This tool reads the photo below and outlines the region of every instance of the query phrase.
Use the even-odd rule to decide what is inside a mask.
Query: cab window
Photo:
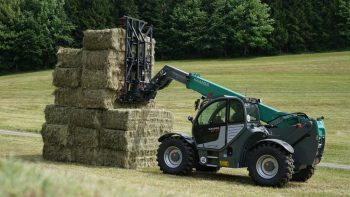
[[[234,124],[243,124],[245,121],[244,115],[245,115],[244,111],[244,107],[242,103],[240,101],[236,100],[231,100],[229,106],[229,123]]]
[[[214,103],[213,103],[204,109],[198,118],[198,124],[200,125],[219,124],[224,124],[226,119],[226,101],[218,101]]]

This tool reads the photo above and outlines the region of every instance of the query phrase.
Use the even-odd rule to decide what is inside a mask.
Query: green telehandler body
[[[151,74],[153,54],[148,49],[152,48],[152,27],[148,26],[146,22],[128,17],[124,17],[126,32],[126,41],[125,70],[123,94],[119,98],[121,102],[130,103],[146,102],[156,97],[157,91],[167,87],[173,80],[178,81],[188,88],[199,93],[202,97],[194,103],[198,112],[196,116],[188,118],[192,125],[192,137],[179,132],[165,134],[159,138],[160,144],[157,155],[158,164],[164,173],[179,175],[187,175],[195,169],[199,171],[208,171],[215,172],[222,167],[235,168],[247,167],[252,180],[257,184],[265,186],[283,186],[291,180],[298,181],[306,181],[313,175],[316,165],[321,161],[325,145],[325,129],[323,121],[323,117],[314,119],[303,113],[290,113],[282,112],[263,103],[258,99],[248,98],[234,91],[202,78],[199,74],[188,73],[173,67],[166,65],[152,78]]]

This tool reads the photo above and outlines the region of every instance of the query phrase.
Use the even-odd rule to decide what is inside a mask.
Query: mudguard
[[[267,142],[274,143],[280,146],[288,152],[292,154],[294,153],[294,148],[288,143],[282,140],[278,139],[264,139],[262,140],[261,140],[254,144],[250,149],[251,149],[257,146],[262,143]]]
[[[185,140],[187,142],[192,145],[195,145],[195,143],[193,139],[189,135],[182,133],[178,132],[174,132],[172,133],[168,133],[161,136],[158,140],[160,142],[161,142],[165,139],[173,136],[178,136]]]

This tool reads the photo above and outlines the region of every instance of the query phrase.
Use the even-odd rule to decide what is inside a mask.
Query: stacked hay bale
[[[118,102],[118,96],[123,85],[125,48],[125,31],[121,29],[95,30],[84,31],[83,49],[76,49],[60,48],[57,54],[58,62],[53,73],[53,83],[56,88],[54,92],[55,104],[46,106],[45,115],[46,122],[43,126],[42,133],[44,143],[43,152],[43,157],[48,160],[83,163],[97,165],[117,166],[127,168],[133,168],[153,166],[156,162],[156,152],[158,145],[157,137],[172,130],[173,122],[173,114],[162,109],[156,109],[153,101],[147,104],[127,105]]]

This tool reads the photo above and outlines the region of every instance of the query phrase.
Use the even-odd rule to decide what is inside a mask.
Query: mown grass
[[[174,176],[162,174],[157,168],[151,168],[132,170],[109,167],[90,166],[75,164],[52,162],[43,160],[41,156],[42,140],[38,138],[3,136],[0,135],[0,196],[22,196],[28,193],[33,194],[27,196],[60,196],[63,191],[65,196],[182,196],[267,196],[345,196],[349,195],[349,186],[348,182],[350,174],[350,170],[341,170],[322,168],[318,168],[315,175],[306,183],[301,183],[291,182],[284,188],[272,188],[255,186],[248,176],[246,169],[222,169],[216,174],[194,172],[191,176]]]
[[[253,97],[261,98],[263,102],[278,109],[289,112],[304,112],[313,117],[324,116],[327,130],[327,140],[325,161],[346,164],[350,164],[350,131],[348,127],[350,116],[350,51],[343,52],[324,53],[238,59],[203,60],[203,61],[196,60],[157,62],[155,72],[167,63],[189,72],[201,73],[201,76],[241,93]],[[39,132],[44,119],[43,109],[45,105],[53,103],[52,71],[36,72],[4,76],[0,76],[0,129],[9,129]],[[187,120],[187,116],[195,114],[193,104],[195,99],[200,98],[198,93],[186,89],[181,83],[175,82],[167,88],[159,92],[157,98],[157,105],[173,112],[175,116],[175,130],[180,130],[187,133],[191,132],[191,125]]]
[[[85,196],[242,196],[254,196],[258,195],[279,196],[330,196],[349,195],[350,191],[348,185],[350,170],[341,170],[318,168],[313,178],[306,183],[290,183],[287,187],[279,189],[254,186],[245,169],[221,169],[218,174],[194,173],[188,177],[181,177],[164,175],[156,168],[133,170],[60,163],[44,161],[41,156],[42,140],[38,138],[0,136],[0,196],[63,196]],[[328,133],[326,151],[324,161],[350,165],[350,137],[347,125],[350,118],[350,103],[348,99],[350,95],[350,52],[338,52],[336,53],[326,53],[242,59],[158,62],[156,67],[157,71],[165,64],[169,64],[190,72],[200,73],[203,77],[249,96],[262,98],[265,103],[281,110],[291,112],[302,111],[313,117],[324,116]],[[45,105],[53,103],[53,91],[51,71],[36,72],[4,76],[0,76],[0,129],[8,129],[38,132],[44,120],[43,110]],[[185,118],[189,115],[194,115],[193,101],[200,96],[192,91],[187,89],[181,84],[174,82],[167,89],[160,91],[157,97],[158,106],[174,112],[176,122],[175,129],[190,133],[191,125]]]

